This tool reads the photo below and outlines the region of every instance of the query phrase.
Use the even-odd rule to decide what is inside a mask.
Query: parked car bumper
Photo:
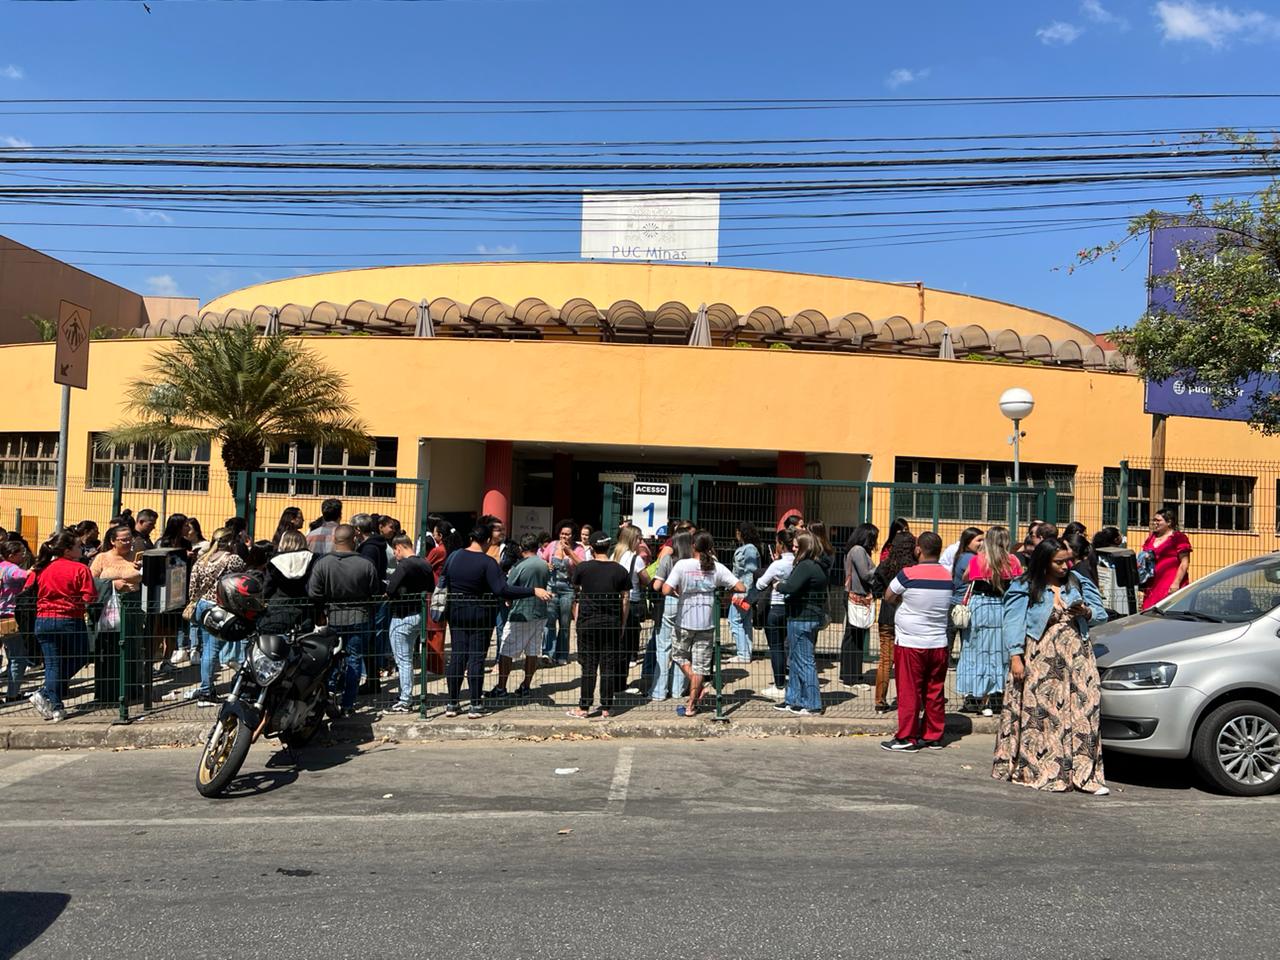
[[[1103,690],[1101,731],[1104,748],[1120,752],[1183,759],[1189,754],[1195,721],[1205,700],[1204,693],[1192,687],[1176,685],[1168,688],[1148,690]]]

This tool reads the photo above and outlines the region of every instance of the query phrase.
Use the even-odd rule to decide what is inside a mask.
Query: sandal
[[[675,711],[678,716],[683,718],[695,716],[698,712],[696,708],[690,710],[686,705],[682,704],[675,708]]]

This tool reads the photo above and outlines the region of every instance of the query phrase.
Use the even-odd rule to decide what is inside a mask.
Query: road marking
[[[608,801],[612,803],[625,803],[627,796],[632,770],[634,750],[634,746],[624,746],[620,748],[609,790]]]
[[[46,774],[58,768],[83,758],[83,754],[57,753],[55,754],[43,754],[26,759],[0,770],[0,789]]]
[[[292,823],[398,822],[404,823],[465,820],[509,820],[591,818],[603,818],[605,813],[597,811],[473,811],[449,812],[433,811],[375,814],[288,814],[287,819]],[[247,824],[262,824],[261,816],[249,816],[145,818],[0,820],[0,830],[17,829],[99,828],[108,827],[128,828],[191,827],[208,826],[223,827]]]

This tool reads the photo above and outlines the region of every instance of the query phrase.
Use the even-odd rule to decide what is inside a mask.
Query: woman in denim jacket
[[[1104,782],[1100,728],[1100,681],[1088,634],[1089,626],[1107,620],[1100,595],[1091,580],[1070,571],[1072,551],[1058,539],[1048,538],[1035,548],[1026,576],[1010,584],[1003,601],[1004,642],[1009,658],[1009,675],[993,766],[993,777],[1056,792],[1074,789],[1100,796],[1110,793]]]

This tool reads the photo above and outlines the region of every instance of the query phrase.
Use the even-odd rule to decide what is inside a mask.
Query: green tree
[[[1179,226],[1213,228],[1213,240],[1185,243],[1178,251],[1178,268],[1149,282],[1171,290],[1174,308],[1151,307],[1134,324],[1109,333],[1123,354],[1133,358],[1142,377],[1161,381],[1176,375],[1192,385],[1206,387],[1218,406],[1234,400],[1241,383],[1253,375],[1280,373],[1280,179],[1274,181],[1253,197],[1206,203],[1200,196],[1189,197],[1187,210],[1172,217],[1168,212],[1152,211],[1131,221],[1125,240],[1079,252],[1079,262],[1088,262],[1109,256],[1114,260],[1121,245],[1149,238],[1150,231],[1175,219]],[[1266,434],[1280,433],[1280,394],[1259,391],[1250,411],[1250,424]],[[1275,152],[1266,154],[1271,169],[1275,169]],[[1251,137],[1233,137],[1238,141],[1252,143]]]
[[[57,339],[57,325],[56,321],[35,313],[24,314],[22,318],[32,324],[36,331],[40,342],[51,342]],[[90,331],[90,339],[110,339],[117,338],[122,331],[117,328],[105,325],[94,326]]]
[[[102,446],[144,442],[158,443],[171,449],[196,447],[217,440],[221,442],[222,459],[230,477],[237,471],[260,470],[267,450],[298,441],[340,446],[359,456],[371,452],[375,444],[351,406],[344,377],[324,365],[313,351],[285,335],[262,336],[253,325],[244,324],[223,328],[209,328],[179,337],[157,354],[145,376],[126,393],[126,409],[131,421],[106,433]]]

